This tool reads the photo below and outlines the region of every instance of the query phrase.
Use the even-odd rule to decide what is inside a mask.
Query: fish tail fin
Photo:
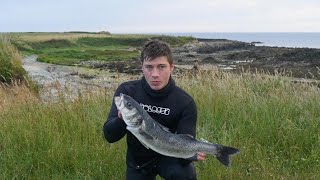
[[[233,155],[240,153],[240,150],[232,147],[225,146],[221,146],[220,148],[219,146],[218,154],[216,156],[217,159],[224,165],[228,167],[229,167],[231,163],[230,162],[230,156]]]

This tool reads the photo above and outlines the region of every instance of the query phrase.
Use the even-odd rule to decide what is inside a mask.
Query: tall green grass
[[[24,80],[24,77],[26,74],[25,70],[22,68],[21,57],[20,53],[19,52],[11,42],[10,38],[8,36],[2,35],[0,33],[0,82],[2,82],[10,84],[12,80]]]
[[[199,174],[199,179],[210,179],[214,177],[221,179],[314,179],[320,176],[320,136],[320,91],[318,87],[301,84],[293,84],[287,79],[283,77],[271,76],[253,75],[244,73],[239,76],[230,74],[218,72],[198,75],[190,79],[186,78],[180,84],[185,89],[194,97],[198,106],[199,117],[197,133],[199,138],[204,138],[210,141],[237,147],[241,150],[241,153],[233,158],[233,167],[227,169],[219,165],[216,161],[208,160],[197,167],[203,167]]]
[[[209,141],[239,148],[242,152],[232,158],[232,168],[223,167],[214,157],[208,155],[206,161],[196,163],[198,179],[316,179],[320,177],[320,90],[316,87],[303,84],[293,84],[285,78],[267,76],[259,74],[255,75],[246,74],[236,75],[216,71],[208,73],[202,73],[194,75],[187,75],[177,79],[177,84],[182,87],[194,97],[198,107],[197,139],[203,138]],[[103,94],[87,98],[81,97],[74,101],[66,101],[62,99],[57,103],[32,103],[14,107],[9,111],[0,114],[0,179],[44,179],[48,178],[61,179],[125,179],[125,152],[126,148],[124,140],[113,144],[108,144],[104,139],[102,133],[102,126],[109,110],[112,99],[113,89]]]
[[[102,124],[107,114],[107,110],[110,105],[110,96],[106,98],[92,98],[88,100],[79,99],[73,102],[66,102],[61,99],[60,103],[38,104],[29,104],[25,106],[17,106],[16,108],[1,114],[0,126],[0,179],[77,179],[81,178],[96,179],[117,179],[124,176],[124,166],[120,162],[124,162],[124,141],[117,144],[107,144],[103,138],[102,131]]]

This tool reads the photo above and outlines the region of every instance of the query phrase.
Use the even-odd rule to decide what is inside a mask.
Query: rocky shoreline
[[[276,47],[272,47],[256,45],[256,42],[248,43],[223,39],[197,39],[196,41],[179,47],[173,47],[173,55],[177,69],[189,69],[194,66],[195,62],[203,69],[214,66],[220,69],[227,70],[233,72],[240,72],[244,70],[267,72],[271,74],[280,73],[290,74],[293,77],[297,78],[320,79],[320,49],[306,48],[296,48]],[[116,72],[132,74],[140,73],[140,64],[138,58],[128,62],[121,61],[104,63],[91,61],[83,63],[82,65],[92,68],[106,69]]]

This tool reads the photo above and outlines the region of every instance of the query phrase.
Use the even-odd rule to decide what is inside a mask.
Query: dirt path
[[[25,57],[23,60],[23,66],[24,68],[29,74],[32,78],[34,80],[41,86],[46,86],[44,85],[50,84],[56,81],[59,81],[60,83],[64,82],[69,78],[65,76],[69,73],[68,72],[72,71],[70,67],[69,69],[62,66],[49,64],[36,61],[37,57],[36,55],[32,55],[32,56]]]
[[[62,95],[68,99],[72,99],[76,97],[80,94],[99,92],[109,90],[121,82],[132,79],[137,79],[138,76],[129,75],[125,74],[113,73],[103,70],[83,68],[83,67],[66,66],[49,64],[36,61],[37,57],[36,55],[34,55],[23,58],[23,66],[33,80],[38,83],[40,91],[40,96],[42,100],[47,101],[51,101],[61,96]]]

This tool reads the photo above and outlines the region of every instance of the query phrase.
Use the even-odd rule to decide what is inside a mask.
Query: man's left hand
[[[206,157],[206,154],[201,152],[198,152],[197,155],[197,160],[200,161],[204,161]]]

